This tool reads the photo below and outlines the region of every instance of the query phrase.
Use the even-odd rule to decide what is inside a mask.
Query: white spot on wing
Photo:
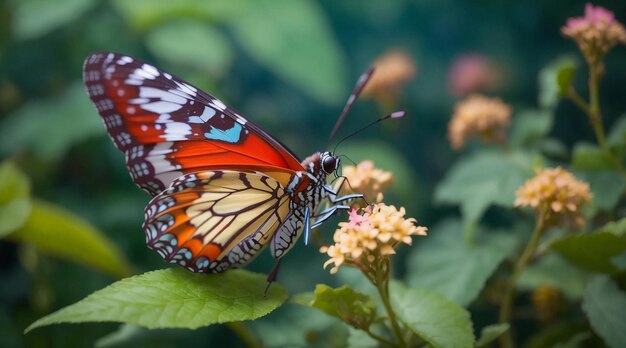
[[[148,73],[156,77],[160,75],[158,70],[153,66],[148,64],[143,64],[142,69]]]
[[[196,92],[197,90],[193,87],[183,82],[179,82],[175,81],[175,82],[177,85],[179,90],[191,96],[196,96]]]
[[[129,77],[133,78],[142,79],[153,79],[157,76],[151,74],[147,71],[140,68],[138,68],[134,70],[134,72]]]
[[[144,104],[149,102],[150,100],[146,98],[134,98],[129,100],[129,103],[134,104]]]
[[[205,123],[212,118],[215,114],[215,110],[209,107],[205,107],[203,112],[201,115],[197,116],[189,116],[188,121],[190,123],[198,123],[200,124]]]
[[[159,101],[140,105],[144,110],[152,112],[159,114],[170,113],[174,111],[179,110],[182,106],[179,104],[163,101]]]
[[[138,96],[148,98],[158,98],[165,101],[176,103],[181,105],[186,103],[187,99],[181,96],[165,91],[161,89],[150,87],[140,87],[140,92]]]
[[[155,122],[156,123],[169,123],[173,121],[170,119],[171,115],[169,114],[160,114],[158,118]]]
[[[236,120],[239,124],[244,125],[247,123],[247,120],[240,115],[239,114],[235,114]]]
[[[178,141],[187,139],[187,135],[191,135],[191,126],[185,123],[179,122],[172,122],[170,123],[165,123],[164,135],[162,133],[161,137],[169,141]]]
[[[214,99],[209,105],[213,106],[218,109],[218,110],[223,111],[226,109],[226,105],[224,103],[217,99]]]

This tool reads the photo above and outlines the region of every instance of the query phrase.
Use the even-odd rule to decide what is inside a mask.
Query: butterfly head
[[[330,152],[322,152],[320,155],[320,162],[322,170],[328,175],[332,173],[336,172],[340,165],[340,159],[332,153]]]

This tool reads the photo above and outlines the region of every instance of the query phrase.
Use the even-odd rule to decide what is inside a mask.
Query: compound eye
[[[337,158],[332,156],[328,156],[323,159],[322,164],[322,168],[325,173],[329,174],[333,172],[334,172],[337,167]]]

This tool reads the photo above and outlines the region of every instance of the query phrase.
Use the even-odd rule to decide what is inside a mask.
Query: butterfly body
[[[343,203],[361,195],[339,196],[326,182],[326,177],[339,168],[339,159],[330,152],[316,153],[302,161],[272,136],[216,98],[167,73],[134,58],[110,52],[98,52],[87,56],[83,70],[83,78],[88,93],[101,116],[113,143],[125,154],[127,167],[134,182],[154,197],[146,207],[143,227],[149,247],[157,251],[166,261],[178,264],[192,271],[215,273],[247,264],[268,244],[274,257],[278,260],[291,249],[302,233],[316,227],[338,210],[349,208]]]

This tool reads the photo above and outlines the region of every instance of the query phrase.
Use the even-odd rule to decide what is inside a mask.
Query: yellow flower
[[[454,149],[460,149],[471,137],[476,137],[485,142],[503,142],[506,137],[506,130],[510,123],[511,107],[497,98],[490,98],[480,95],[471,95],[471,96],[456,104],[454,113],[448,127],[448,136]]]
[[[585,14],[583,17],[569,18],[565,26],[560,29],[563,35],[572,39],[576,42],[586,59],[590,64],[599,63],[604,55],[614,46],[619,43],[626,44],[626,31],[624,27],[620,22],[616,21],[612,12],[600,6],[594,6],[588,3],[585,8]]]
[[[531,298],[533,306],[537,314],[539,321],[544,323],[548,323],[552,322],[558,318],[565,308],[565,303],[562,291],[560,289],[550,285],[542,285],[534,290]]]
[[[411,245],[413,235],[427,235],[427,228],[415,225],[416,220],[412,218],[404,219],[405,209],[401,207],[399,211],[396,207],[380,203],[360,210],[361,214],[355,209],[349,212],[349,222],[341,222],[333,237],[335,245],[320,247],[320,252],[327,254],[331,258],[324,263],[324,268],[334,263],[334,267],[330,270],[332,274],[336,273],[341,265],[345,263],[367,268],[367,265],[376,262],[377,258],[386,257],[395,253],[395,248],[402,243]]]
[[[393,177],[392,173],[375,167],[373,161],[362,161],[356,166],[346,166],[342,168],[342,175],[346,178],[347,182],[343,183],[342,190],[343,194],[359,193],[363,194],[366,201],[377,203],[383,201],[383,192],[393,183]],[[355,200],[352,206],[357,207],[363,203],[362,200]],[[337,189],[341,183],[339,181],[334,189]]]
[[[544,218],[547,225],[557,225],[561,223],[572,223],[579,227],[584,225],[585,221],[581,211],[583,206],[591,201],[592,197],[590,191],[589,184],[578,180],[569,172],[559,167],[555,168],[548,168],[538,169],[536,176],[526,181],[523,186],[516,191],[516,198],[514,204],[515,207],[525,206],[529,206],[539,213],[545,214]]]
[[[400,95],[402,85],[411,80],[415,76],[417,68],[412,58],[402,51],[398,50],[391,50],[386,53],[376,60],[374,64],[376,69],[370,80],[363,90],[361,95],[365,97],[370,97],[375,100],[384,105],[388,105],[396,101]]]

